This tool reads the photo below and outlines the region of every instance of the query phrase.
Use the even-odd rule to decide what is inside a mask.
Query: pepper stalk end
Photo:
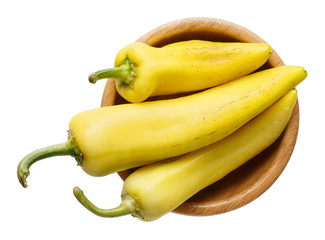
[[[25,188],[27,188],[28,184],[27,186],[27,182],[26,180],[29,175],[29,171],[28,170],[24,171],[23,171],[21,166],[18,166],[17,173],[18,179],[21,185]]]
[[[77,161],[79,166],[80,164],[81,166],[82,159],[82,155],[74,139],[73,134],[70,130],[69,133],[69,140],[63,143],[54,145],[40,149],[34,151],[23,158],[20,162],[17,169],[17,176],[19,181],[21,185],[25,188],[29,185],[27,185],[27,180],[26,180],[30,173],[29,170],[31,166],[32,165],[36,162],[43,159],[55,156],[65,155],[69,155],[74,157]]]
[[[96,83],[98,79],[96,75],[93,73],[91,74],[90,74],[88,78],[89,82],[95,84]]]
[[[102,217],[106,217],[108,218],[121,216],[129,214],[133,213],[132,205],[134,204],[128,202],[122,201],[122,202],[118,207],[110,209],[103,209],[96,206],[87,199],[89,198],[86,197],[81,189],[77,187],[76,186],[73,190],[74,195],[81,204],[91,212],[98,216]]]
[[[136,69],[137,65],[133,62],[127,57],[126,58],[119,66],[111,68],[100,70],[90,74],[88,77],[89,82],[94,84],[95,83],[99,80],[101,79],[105,79],[112,78],[123,84],[127,86],[133,87],[133,81],[136,77],[137,76]]]

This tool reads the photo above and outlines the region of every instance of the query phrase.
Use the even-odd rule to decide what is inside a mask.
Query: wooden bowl
[[[298,131],[299,119],[299,108],[297,103],[295,107],[291,118],[285,130],[276,142],[259,155],[249,161],[245,164],[214,184],[204,189],[178,207],[174,212],[189,215],[210,215],[222,213],[233,210],[247,204],[257,198],[269,188],[281,174],[290,158],[295,145]],[[195,39],[228,42],[266,42],[257,35],[245,28],[233,23],[227,21],[211,18],[189,18],[171,22],[158,27],[147,33],[137,40],[156,47],[160,47],[173,42]],[[126,102],[118,94],[115,89],[115,81],[108,78],[103,95],[102,102],[102,106],[108,106],[118,104],[122,104]],[[269,61],[258,70],[285,65],[273,49]],[[124,181],[133,170],[126,170],[118,173]],[[154,100],[163,98],[165,97],[155,97],[148,100]]]

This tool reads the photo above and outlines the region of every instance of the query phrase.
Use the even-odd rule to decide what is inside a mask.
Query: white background
[[[324,63],[325,47],[324,28],[325,18],[322,1],[275,1],[236,1],[232,0],[222,1],[191,0],[181,1],[171,0],[159,1],[82,1],[36,1],[2,0],[0,4],[0,25],[1,29],[0,48],[0,112],[1,160],[0,187],[0,216],[1,222],[0,239],[107,239],[240,239],[324,239],[325,235],[323,228],[325,211],[324,182],[325,159],[324,154],[324,86]],[[105,81],[92,85],[87,82],[89,72],[112,66],[117,51],[159,25],[186,17],[212,17],[227,20],[243,26],[256,33],[270,44],[279,54],[287,65],[299,65],[305,67],[309,74],[307,79],[297,87],[300,106],[300,128],[297,143],[290,161],[282,175],[266,193],[251,203],[235,211],[210,217],[191,217],[170,213],[153,222],[147,223],[129,216],[112,219],[100,218],[85,210],[74,197],[72,192],[73,186],[79,186],[96,205],[105,208],[117,206],[120,202],[120,192],[123,184],[117,174],[101,178],[90,177],[79,168],[72,157],[57,157],[39,162],[32,167],[27,190],[22,188],[16,179],[16,168],[21,158],[35,149],[65,141],[69,120],[78,112],[100,106]]]

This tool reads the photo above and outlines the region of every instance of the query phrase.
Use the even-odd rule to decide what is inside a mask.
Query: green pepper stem
[[[133,212],[126,206],[125,201],[121,201],[123,202],[117,207],[112,209],[103,209],[99,208],[89,201],[85,195],[84,194],[82,190],[77,187],[76,186],[73,190],[73,192],[78,201],[86,208],[90,211],[96,215],[103,217],[116,217],[125,215],[130,214]]]
[[[36,150],[29,154],[21,160],[18,166],[17,170],[17,174],[19,181],[24,188],[28,187],[26,179],[29,175],[30,174],[29,169],[31,165],[40,160],[43,159],[55,156],[69,155],[75,157],[75,158],[80,166],[82,157],[80,152],[74,140],[74,136],[69,136],[69,140],[63,143],[54,145],[40,149]]]
[[[110,78],[123,79],[127,79],[129,76],[129,66],[126,64],[125,64],[118,67],[115,67],[97,71],[91,74],[90,74],[88,78],[90,83],[96,83],[97,81],[97,80]]]
[[[119,84],[124,85],[132,86],[133,81],[136,76],[136,64],[132,62],[129,58],[126,58],[123,63],[119,66],[102,70],[97,71],[89,75],[88,79],[90,83],[96,83],[98,79],[99,80],[102,79],[113,78],[117,80]]]

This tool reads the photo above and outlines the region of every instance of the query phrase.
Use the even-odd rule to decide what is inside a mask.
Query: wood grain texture
[[[299,107],[297,102],[290,120],[285,130],[275,143],[260,154],[216,183],[204,189],[178,207],[174,212],[189,215],[202,216],[222,213],[236,209],[247,204],[255,199],[265,192],[276,180],[281,174],[290,158],[296,142],[299,124]],[[242,26],[223,20],[212,18],[189,18],[175,21],[162,25],[152,30],[141,37],[137,41],[146,43],[153,46],[160,47],[173,42],[195,39],[215,41],[234,42],[265,42],[262,38]],[[106,84],[103,95],[102,102],[102,106],[108,106],[127,103],[115,90],[115,80],[109,79]],[[269,59],[258,71],[265,69],[285,65],[276,52],[272,49],[271,55]],[[166,97],[153,97],[147,100],[151,101],[159,99],[179,97],[185,94],[177,94]],[[120,177],[124,180],[133,170],[132,169],[119,172]]]

